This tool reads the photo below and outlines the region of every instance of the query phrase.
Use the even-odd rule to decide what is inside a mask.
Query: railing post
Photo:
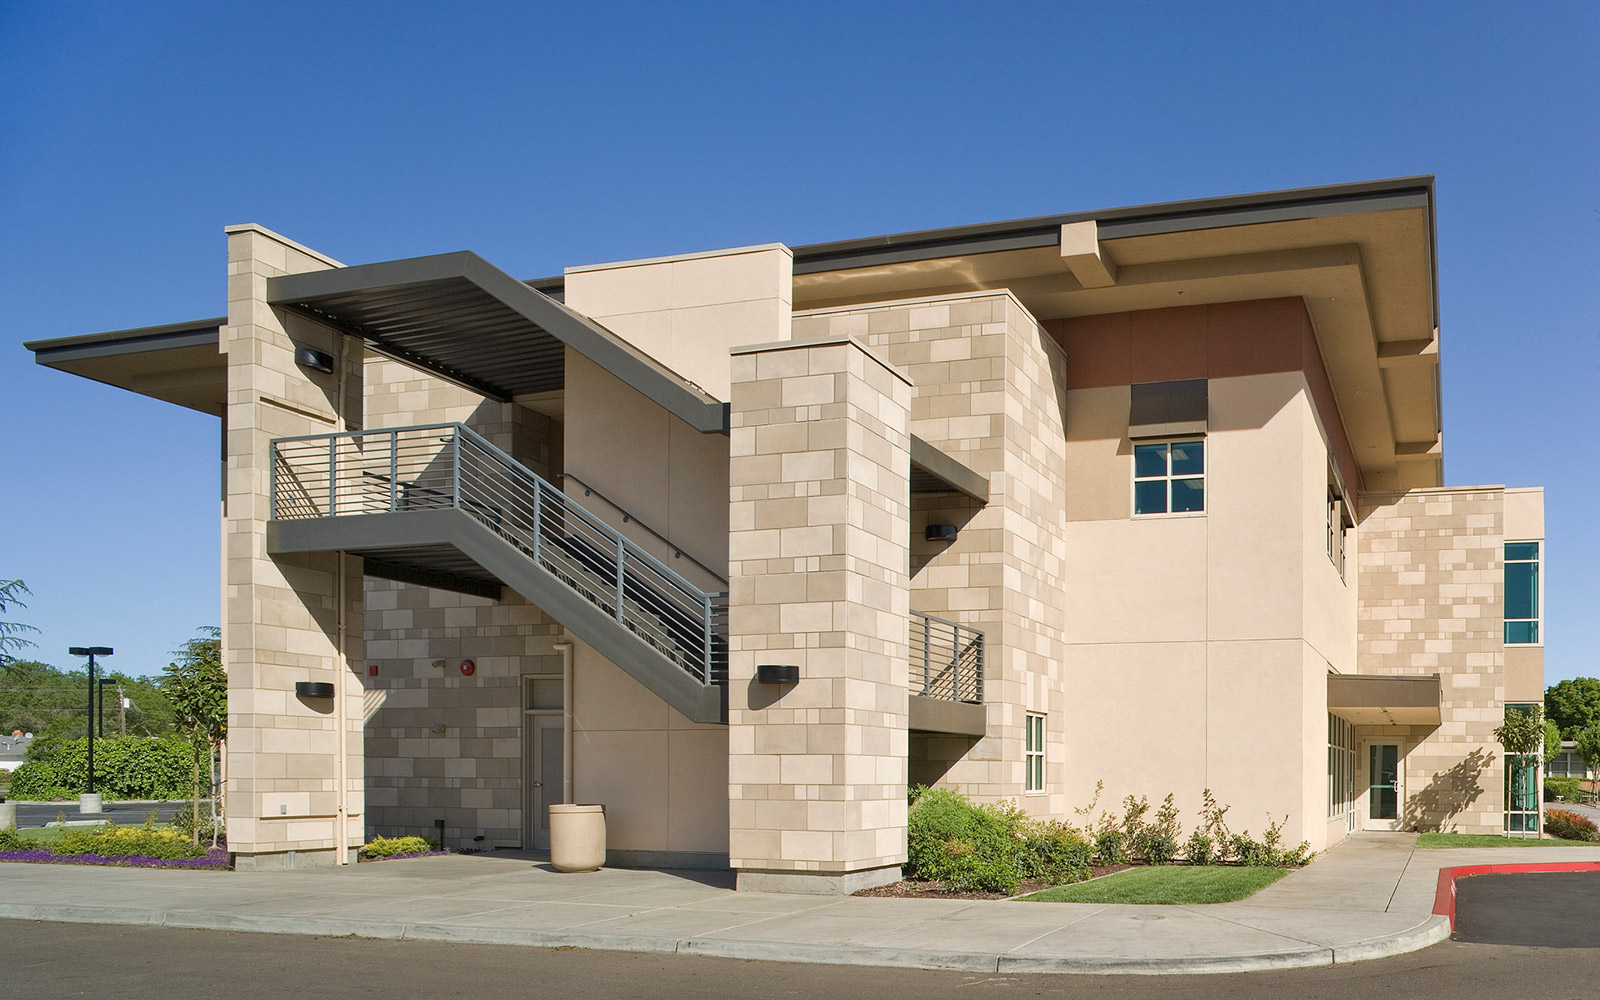
[[[328,440],[329,454],[328,459],[328,516],[334,516],[337,511],[336,493],[337,489],[337,435],[329,435]]]
[[[542,527],[542,480],[536,477],[533,480],[532,543],[532,556],[536,565],[539,564]]]
[[[625,538],[618,532],[617,541],[617,556],[616,569],[617,573],[616,596],[616,617],[619,622],[624,621],[625,550]]]
[[[923,616],[923,680],[922,695],[929,695],[931,679],[930,669],[931,635],[931,618]]]
[[[390,468],[389,483],[390,489],[389,508],[392,512],[398,510],[398,446],[399,430],[391,430],[390,435]]]
[[[462,428],[458,426],[452,436],[453,442],[453,473],[452,506],[458,508],[462,507],[461,497],[462,459],[462,441],[463,435]]]
[[[269,446],[269,517],[273,519],[277,518],[277,494],[279,457],[278,446],[276,442],[272,442]]]
[[[713,613],[713,598],[708,595],[703,598],[704,614],[704,641],[702,658],[703,670],[703,681],[708,684],[712,682],[713,627],[712,623]]]

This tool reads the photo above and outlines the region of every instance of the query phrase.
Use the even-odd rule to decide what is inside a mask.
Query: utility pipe
[[[575,802],[573,795],[573,678],[574,650],[573,643],[569,641],[562,641],[554,644],[554,648],[562,654],[563,700],[563,771],[562,775],[564,804]]]
[[[335,864],[348,865],[348,825],[347,718],[346,704],[349,682],[345,651],[345,640],[347,623],[345,553],[342,549],[336,553],[337,646],[336,675],[338,680],[334,698],[336,734],[336,783]]]

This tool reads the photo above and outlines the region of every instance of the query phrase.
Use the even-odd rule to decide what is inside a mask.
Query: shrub
[[[1293,849],[1286,848],[1282,841],[1282,827],[1288,816],[1282,821],[1272,820],[1269,814],[1269,824],[1260,842],[1256,841],[1249,836],[1248,830],[1241,834],[1233,835],[1230,840],[1231,851],[1241,865],[1253,867],[1271,867],[1302,866],[1314,859],[1315,853],[1309,848],[1309,842],[1303,841]]]
[[[1095,838],[1095,860],[1102,865],[1117,865],[1127,863],[1125,836],[1119,829],[1104,829]]]
[[[54,856],[92,854],[107,857],[147,857],[167,860],[203,857],[206,851],[192,844],[187,837],[170,830],[156,829],[153,822],[147,822],[143,827],[121,827],[109,822],[101,826],[69,828],[48,848]]]
[[[18,833],[16,827],[12,825],[0,829],[0,851],[11,851],[32,849],[35,845],[31,842],[25,839]]]
[[[1146,823],[1139,822],[1137,833],[1129,832],[1129,839],[1132,850],[1150,864],[1168,864],[1178,853],[1181,830],[1173,795],[1169,793],[1157,811],[1154,821]]]
[[[407,836],[388,838],[380,836],[365,844],[359,850],[359,856],[367,858],[385,858],[399,855],[421,853],[439,850],[439,842],[419,836]]]
[[[1190,864],[1201,866],[1211,865],[1216,858],[1215,846],[1211,838],[1198,830],[1192,833],[1185,844],[1184,853],[1186,858]]]
[[[1012,805],[976,805],[951,789],[913,789],[913,800],[908,817],[908,874],[914,878],[940,881],[948,891],[1012,892],[1032,866],[1025,858],[1029,819]]]
[[[1589,792],[1585,789],[1583,780],[1578,778],[1565,778],[1551,777],[1545,779],[1545,800],[1550,801],[1583,802],[1591,797]]]
[[[1562,839],[1600,843],[1600,827],[1585,817],[1565,810],[1550,809],[1545,812],[1545,833]]]
[[[187,740],[178,738],[108,737],[95,739],[95,788],[108,799],[183,799],[191,794],[191,774],[195,750]],[[85,787],[87,776],[87,737],[61,743],[19,766],[13,776],[11,797],[24,799],[71,798]],[[202,794],[208,794],[209,769],[201,763]]]
[[[171,824],[172,828],[179,833],[194,840],[210,841],[215,831],[219,836],[223,833],[220,816],[214,823],[208,803],[202,802],[200,808],[198,830],[196,831],[192,807],[186,806],[178,809],[173,816]]]
[[[1025,877],[1057,883],[1080,881],[1087,877],[1094,854],[1094,847],[1077,829],[1058,821],[1043,821],[1031,824],[1028,830],[1024,847],[1024,856],[1026,864]]]

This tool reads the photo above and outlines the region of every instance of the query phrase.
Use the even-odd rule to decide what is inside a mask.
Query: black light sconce
[[[302,681],[295,683],[295,693],[297,697],[312,698],[333,698],[335,694],[335,685],[327,682],[316,682]]]
[[[799,666],[792,664],[761,664],[756,666],[756,679],[759,684],[797,684],[799,679]]]
[[[956,525],[943,523],[933,524],[926,525],[925,534],[925,541],[952,542],[958,538],[958,531]]]
[[[324,373],[332,373],[334,369],[333,365],[334,359],[330,354],[308,347],[296,348],[295,357],[296,364],[305,367]]]

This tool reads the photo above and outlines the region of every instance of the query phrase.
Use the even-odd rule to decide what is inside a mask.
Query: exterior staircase
[[[521,594],[687,717],[698,722],[726,721],[727,592],[706,592],[464,424],[441,424],[279,439],[272,443],[271,518],[267,544],[273,553],[341,550],[366,557],[368,574],[491,595],[503,584]]]

